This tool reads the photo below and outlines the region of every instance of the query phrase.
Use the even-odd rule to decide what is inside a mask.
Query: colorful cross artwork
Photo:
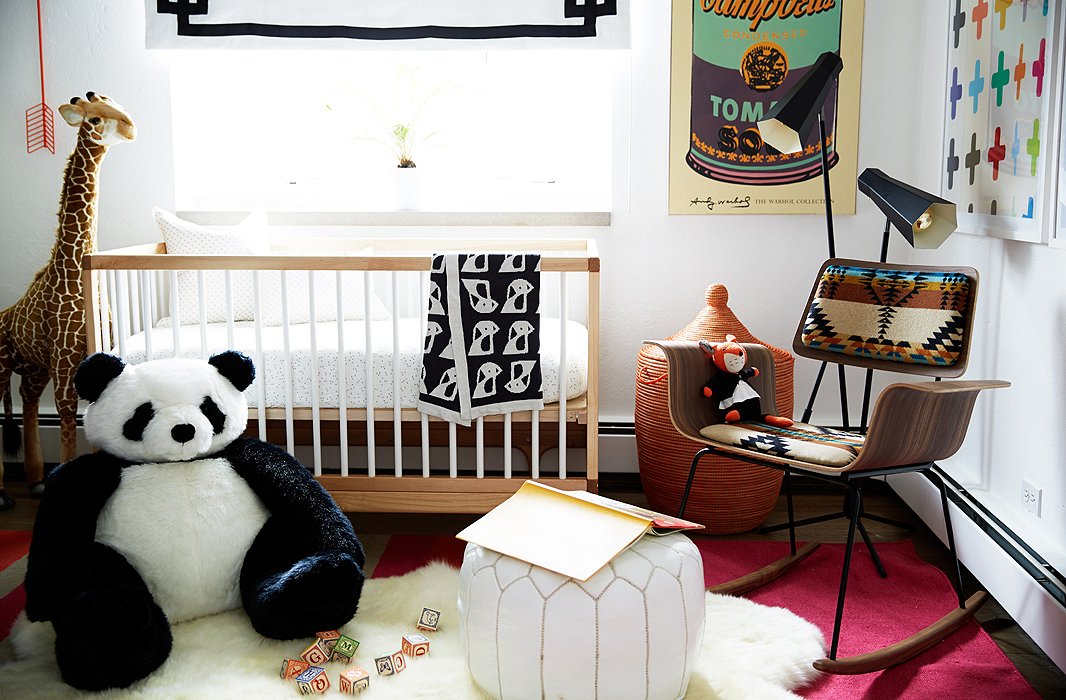
[[[958,205],[960,230],[988,233],[1018,240],[1041,241],[1040,213],[1043,209],[1043,176],[1049,151],[1046,129],[1051,107],[1047,84],[1057,3],[1032,2],[1028,0],[961,0],[949,4],[949,61],[947,69],[944,107],[945,123],[942,189],[944,196]]]

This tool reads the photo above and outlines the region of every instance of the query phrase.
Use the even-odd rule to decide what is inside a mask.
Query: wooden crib
[[[163,242],[94,253],[85,257],[84,287],[88,352],[112,352],[132,362],[175,356],[204,357],[230,347],[247,353],[257,363],[257,380],[249,390],[249,434],[283,446],[307,465],[344,510],[351,512],[486,512],[514,492],[529,477],[560,488],[597,490],[599,303],[599,261],[593,241],[581,239],[464,240],[317,238],[271,238],[269,255],[168,255]],[[479,418],[468,428],[424,415],[415,408],[421,347],[426,325],[426,297],[432,253],[535,252],[542,254],[542,349],[546,404],[544,409]]]

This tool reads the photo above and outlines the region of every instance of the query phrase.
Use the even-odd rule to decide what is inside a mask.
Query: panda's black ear
[[[94,402],[98,399],[110,382],[121,374],[127,366],[122,359],[116,356],[104,353],[95,353],[81,362],[75,374],[74,381],[76,391],[81,398],[90,402]]]
[[[255,377],[255,369],[252,360],[242,353],[230,350],[212,356],[208,362],[218,370],[220,374],[229,380],[238,391],[244,391],[253,381]]]

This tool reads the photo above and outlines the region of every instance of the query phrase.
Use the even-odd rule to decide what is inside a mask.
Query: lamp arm
[[[823,179],[829,258],[836,258],[831,196],[828,159],[827,152],[826,133],[823,109],[819,109],[818,118],[820,141],[821,165]]]
[[[891,223],[891,219],[886,216],[886,222],[883,234],[881,249],[879,261],[884,264],[887,260],[887,256],[889,245]]]

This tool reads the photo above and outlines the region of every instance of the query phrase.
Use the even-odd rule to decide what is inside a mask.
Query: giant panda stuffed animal
[[[302,465],[284,451],[256,439],[240,439],[247,423],[247,403],[242,393],[254,380],[254,364],[242,354],[230,351],[201,360],[165,359],[132,366],[111,355],[97,354],[85,359],[74,378],[79,395],[91,402],[84,416],[85,436],[100,450],[77,458],[53,470],[37,514],[26,575],[26,613],[31,621],[51,621],[56,633],[55,651],[61,676],[70,685],[87,691],[127,686],[157,669],[171,653],[171,624],[243,605],[256,631],[275,640],[305,637],[346,624],[355,614],[363,583],[364,551],[348,519]]]

